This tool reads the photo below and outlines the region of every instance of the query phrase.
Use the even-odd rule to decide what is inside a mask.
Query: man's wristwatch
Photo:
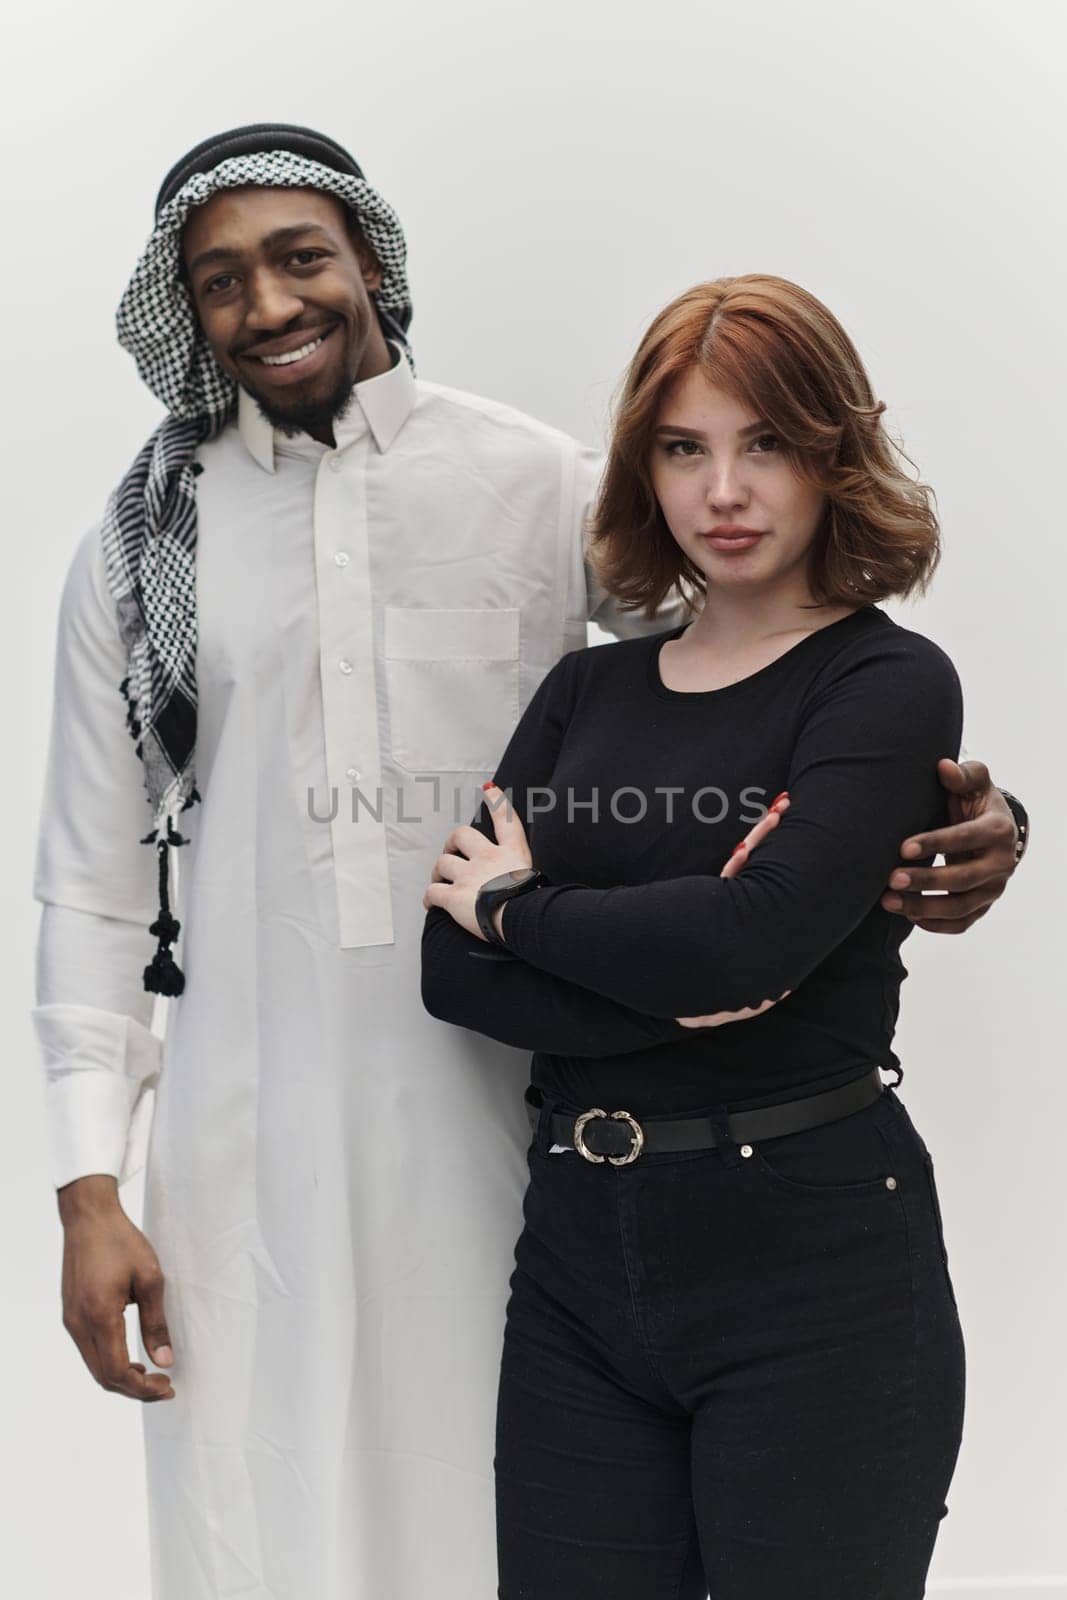
[[[1011,811],[1017,826],[1018,836],[1015,847],[1015,864],[1017,865],[1024,855],[1028,842],[1029,822],[1028,815],[1022,803],[1018,798],[1008,791],[999,789]]]
[[[488,881],[478,891],[475,903],[475,916],[482,934],[489,943],[500,948],[507,948],[498,936],[492,920],[494,911],[503,903],[548,882],[546,876],[535,867],[511,870]]]
[[[1019,835],[1016,839],[1016,867],[1023,860],[1030,833],[1030,819],[1024,804],[1016,795],[1010,794],[1008,789],[999,790],[1008,804],[1008,809],[1016,820],[1016,826],[1019,831]]]

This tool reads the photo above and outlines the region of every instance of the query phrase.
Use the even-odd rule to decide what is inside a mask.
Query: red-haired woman
[[[940,554],[930,493],[901,468],[858,354],[836,319],[809,293],[778,277],[747,275],[699,285],[662,311],[643,338],[624,385],[594,527],[592,551],[606,588],[649,615],[677,582],[695,618],[663,634],[570,652],[546,675],[506,749],[476,826],[452,833],[425,896],[423,1001],[434,1015],[532,1050],[530,1179],[507,1316],[496,1439],[500,1596],[529,1600],[814,1600],[913,1600],[920,1596],[961,1441],[965,1350],[947,1269],[930,1154],[880,1067],[900,1067],[891,1048],[909,924],[879,905],[902,838],[946,823],[937,760],[959,750],[962,692],[952,662],[934,642],[892,621],[876,602],[924,590]],[[753,822],[762,842],[739,872],[730,853]]]

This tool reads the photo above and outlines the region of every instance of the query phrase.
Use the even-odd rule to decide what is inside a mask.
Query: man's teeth
[[[320,336],[318,339],[296,350],[276,356],[264,356],[258,357],[262,362],[271,366],[279,366],[293,363],[306,357],[321,345],[325,336]]]

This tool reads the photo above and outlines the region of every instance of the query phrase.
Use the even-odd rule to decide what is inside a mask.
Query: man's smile
[[[273,356],[260,355],[259,360],[269,366],[279,366],[292,364],[303,359],[317,349],[322,342],[322,336],[309,343],[305,344],[297,350],[284,354]]]
[[[241,359],[254,365],[261,375],[269,375],[271,382],[285,382],[304,377],[322,366],[326,358],[322,353],[331,334],[335,331],[337,323],[310,338],[303,331],[286,342],[279,342],[264,350],[255,350],[243,352]]]

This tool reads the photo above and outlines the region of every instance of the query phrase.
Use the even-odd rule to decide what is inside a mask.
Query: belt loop
[[[543,1154],[547,1154],[553,1140],[550,1133],[550,1121],[556,1103],[547,1096],[541,1090],[531,1086],[528,1092],[529,1101],[535,1108],[539,1107],[538,1121],[533,1136],[536,1147]]]
[[[740,1160],[739,1149],[733,1138],[728,1125],[728,1116],[725,1105],[719,1104],[710,1108],[708,1116],[716,1137],[716,1147],[725,1166],[730,1167],[738,1165]]]

